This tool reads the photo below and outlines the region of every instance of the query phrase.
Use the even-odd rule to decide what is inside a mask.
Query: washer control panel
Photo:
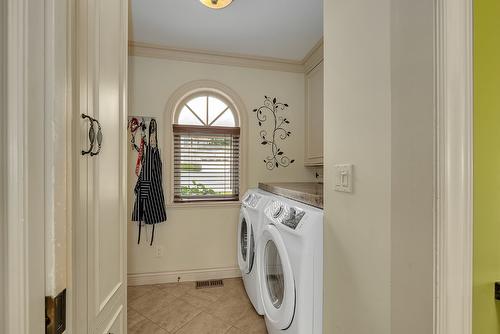
[[[295,230],[306,213],[302,210],[297,208],[291,207],[290,206],[289,210],[283,220],[282,223],[287,226]]]
[[[296,229],[303,217],[304,217],[305,213],[301,208],[291,207],[280,201],[275,200],[270,203],[266,208],[265,212],[268,218],[275,223],[282,224],[294,230]]]

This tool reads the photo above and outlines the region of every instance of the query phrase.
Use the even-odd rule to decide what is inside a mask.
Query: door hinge
[[[61,334],[65,331],[66,327],[66,289],[64,289],[58,296],[54,297],[50,297],[46,296],[45,299],[46,328],[46,334]]]

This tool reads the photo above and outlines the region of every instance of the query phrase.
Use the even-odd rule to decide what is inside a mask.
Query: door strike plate
[[[66,288],[58,296],[54,297],[45,296],[46,325],[46,334],[61,334],[65,331],[66,327]]]

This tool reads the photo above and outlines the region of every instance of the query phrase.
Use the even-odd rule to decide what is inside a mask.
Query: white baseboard
[[[149,273],[128,274],[128,286],[146,285],[170,283],[177,282],[179,277],[181,282],[202,280],[221,279],[239,277],[241,277],[241,270],[237,267],[231,267],[227,268],[220,268],[206,269],[182,271]]]

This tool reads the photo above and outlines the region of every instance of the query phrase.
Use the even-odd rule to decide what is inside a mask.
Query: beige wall
[[[392,2],[391,57],[392,72],[391,123],[391,169],[392,173],[391,222],[391,317],[392,333],[419,334],[433,332],[433,203],[434,109],[434,79],[433,62],[434,50],[433,25],[435,0],[400,0]]]
[[[313,172],[303,167],[304,155],[304,74],[261,70],[248,68],[184,62],[153,58],[139,57],[129,57],[129,115],[153,116],[158,119],[161,148],[171,144],[166,141],[168,130],[164,128],[165,117],[170,117],[170,111],[165,109],[169,98],[174,91],[184,84],[192,81],[205,79],[217,81],[229,87],[239,95],[246,106],[248,124],[247,181],[249,187],[256,187],[259,181],[311,181],[314,177]],[[155,235],[155,245],[164,246],[164,256],[160,258],[155,257],[154,250],[144,239],[141,245],[137,245],[137,226],[129,222],[128,273],[133,274],[237,267],[236,248],[236,231],[238,220],[239,206],[231,206],[180,208],[167,208],[168,221],[158,226]],[[262,162],[268,152],[259,142],[259,130],[253,110],[263,102],[264,95],[274,96],[290,105],[287,117],[291,122],[292,135],[283,145],[283,150],[296,161],[291,167],[268,171]],[[132,189],[135,183],[133,173],[135,154],[129,151],[129,212],[134,198]],[[168,175],[169,162],[164,155],[164,178]]]
[[[367,0],[346,1],[334,0],[325,2],[325,129],[325,172],[325,333],[351,334],[430,333],[432,328],[433,162],[433,21],[432,1],[413,2],[384,0],[375,2]],[[354,193],[346,194],[333,191],[334,173],[333,165],[343,163],[354,163]]]
[[[375,1],[367,0],[347,1],[333,0],[325,2],[325,142],[325,276],[324,333],[351,334],[390,334],[390,199],[391,193],[390,180],[391,166],[390,145],[391,141],[390,130],[390,0]],[[334,192],[334,164],[354,163],[354,192],[350,194]]]

